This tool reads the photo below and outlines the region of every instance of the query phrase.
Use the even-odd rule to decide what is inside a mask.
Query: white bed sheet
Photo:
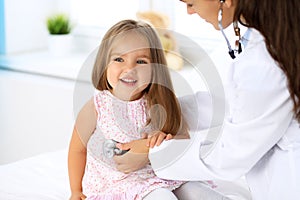
[[[4,165],[0,165],[0,200],[62,200],[67,200],[69,196],[68,176],[67,167],[67,150],[60,150],[54,152],[46,153],[26,159]]]
[[[67,165],[67,150],[63,149],[54,152],[46,153],[22,160],[8,164],[0,165],[0,200],[67,200],[69,197],[69,187]],[[244,181],[240,180],[234,183],[224,182],[221,181],[217,183],[218,187],[218,192],[231,199],[236,200],[250,200],[250,194]],[[191,199],[195,199],[195,194],[200,191],[203,191],[203,187],[201,190],[201,184],[193,184],[187,191]]]

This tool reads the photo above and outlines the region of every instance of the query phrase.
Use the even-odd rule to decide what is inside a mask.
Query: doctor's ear
[[[229,8],[233,5],[233,1],[235,0],[220,0],[220,3],[223,2],[223,7],[225,7]]]

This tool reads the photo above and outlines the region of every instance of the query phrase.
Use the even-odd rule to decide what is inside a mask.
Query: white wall
[[[74,118],[73,109],[73,97],[75,81],[70,80],[31,74],[2,70],[0,70],[0,96],[1,100],[0,107],[0,164],[6,163],[36,155],[40,153],[57,150],[63,148],[67,148],[73,127]],[[90,85],[81,83],[82,90],[86,90],[85,87]]]
[[[6,46],[6,53],[13,53],[47,48],[47,37],[46,18],[50,13],[61,11],[68,12],[69,6],[68,7],[69,0],[4,0],[5,8],[5,24]]]

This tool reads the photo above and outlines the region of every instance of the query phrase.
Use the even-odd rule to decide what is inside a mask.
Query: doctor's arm
[[[182,145],[182,141],[173,142],[149,152],[149,158],[156,174],[161,178],[179,180],[207,180],[214,179],[233,180],[244,175],[282,138],[293,118],[293,107],[288,90],[286,86],[286,80],[283,73],[278,72],[278,68],[271,66],[268,71],[261,68],[256,71],[244,72],[239,75],[244,77],[247,73],[253,76],[238,81],[237,89],[232,92],[230,102],[231,115],[226,117],[222,125],[219,130],[219,137],[214,144],[209,154],[204,157],[200,156],[201,149],[204,145],[201,135],[202,131],[195,131],[190,141],[185,141],[186,143]],[[184,152],[178,155],[171,153],[179,147]],[[255,73],[260,70],[260,74]]]
[[[170,134],[166,134],[162,132],[156,132],[151,135],[152,136],[147,136],[147,134],[144,134],[142,139],[138,140],[136,140],[123,144],[119,143],[118,142],[117,147],[123,150],[129,150],[128,152],[122,155],[116,155],[114,156],[114,160],[116,164],[118,170],[124,173],[129,173],[137,170],[142,168],[147,164],[149,163],[148,155],[149,151],[149,148],[153,148],[154,146],[158,146],[165,140],[169,140],[173,138],[174,137]]]
[[[129,150],[127,153],[120,156],[113,156],[116,163],[118,170],[127,173],[132,172],[144,167],[145,165],[149,163],[148,155],[150,147],[158,146],[165,140],[169,140],[174,138],[168,134],[163,137],[158,143],[154,145],[154,142],[149,142],[149,140],[146,140],[146,136],[142,139],[133,141],[123,144],[118,144],[118,148],[125,150]],[[184,117],[188,119],[188,125],[191,129],[195,129],[197,127],[201,129],[204,129],[210,126],[209,125],[211,120],[211,116],[208,111],[211,110],[211,102],[210,95],[206,92],[201,92],[196,95],[191,95],[179,98],[179,100],[181,107],[184,112],[183,113]],[[201,106],[198,106],[197,101],[201,101]],[[165,133],[159,132],[163,135]],[[199,113],[202,113],[200,117]]]

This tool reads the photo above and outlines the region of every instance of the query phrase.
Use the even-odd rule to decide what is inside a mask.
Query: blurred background
[[[137,12],[150,11],[158,11],[169,17],[169,29],[183,35],[201,46],[207,54],[211,55],[218,46],[224,43],[220,33],[214,30],[212,26],[207,24],[196,15],[186,15],[186,5],[177,0],[62,0],[0,0],[0,164],[8,163],[42,153],[67,147],[73,127],[75,115],[73,102],[75,90],[80,90],[81,102],[75,104],[78,108],[92,94],[93,90],[90,84],[89,70],[82,67],[87,65],[91,66],[90,60],[86,58],[94,55],[95,50],[100,43],[103,35],[113,24],[122,19],[130,18],[135,19]],[[69,17],[71,28],[69,35],[68,44],[64,44],[56,50],[50,49],[51,42],[49,33],[47,29],[47,18],[59,12]],[[190,87],[198,89],[197,78],[194,72],[185,66],[176,73],[187,79],[197,81]],[[185,89],[183,85],[177,84],[176,89]]]
[[[170,20],[170,29],[189,36],[199,42],[204,42],[204,37],[208,40],[219,36],[211,26],[206,24],[195,15],[190,16],[186,14],[186,7],[184,3],[181,3],[177,0],[166,0],[162,1],[158,0],[112,0],[108,1],[100,0],[0,0],[0,20],[1,24],[0,28],[1,54],[6,53],[12,53],[37,50],[47,48],[47,34],[46,21],[47,17],[54,13],[65,13],[70,16],[73,28],[72,33],[76,38],[89,40],[93,38],[98,42],[104,32],[117,21],[126,18],[135,18],[136,12],[140,11],[153,10],[162,12],[169,16]]]

